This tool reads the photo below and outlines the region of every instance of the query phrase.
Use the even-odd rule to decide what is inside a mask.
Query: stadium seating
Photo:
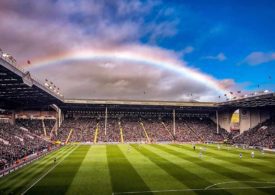
[[[96,121],[83,118],[81,118],[76,120],[74,119],[66,119],[62,124],[58,131],[57,137],[53,139],[55,139],[64,142],[66,142],[71,130],[73,129],[71,136],[69,140],[71,142],[92,142],[93,140],[94,133],[96,126]]]
[[[25,128],[32,133],[33,133],[40,136],[44,135],[44,133],[42,125],[42,120],[38,120],[34,119],[35,120],[27,119],[17,119],[16,121],[17,125]]]
[[[44,119],[44,122],[46,130],[48,137],[50,135],[53,128],[56,122],[56,120],[50,119]]]
[[[132,118],[125,118],[121,119],[121,126],[123,130],[124,137],[124,141],[127,142],[146,142],[146,136],[142,127],[139,122],[139,120],[140,119],[131,117]]]
[[[275,121],[273,117],[272,119],[260,124],[253,128],[245,132],[239,136],[235,137],[235,139],[233,139],[233,143],[238,144],[244,144],[252,146],[258,146],[271,147],[274,145],[275,131]]]
[[[50,119],[43,119],[45,120],[37,119],[16,119],[16,123],[17,125],[25,128],[32,133],[33,133],[39,136],[43,136],[45,135],[43,127],[43,122],[44,124],[44,125],[47,137],[48,136],[50,136],[52,130],[55,124],[56,120]]]
[[[200,118],[196,117],[180,118],[176,120],[175,136],[173,132],[173,122],[171,118],[165,118],[161,119],[157,117],[148,116],[138,117],[129,116],[130,117],[117,118],[113,117],[108,119],[105,136],[105,121],[104,117],[98,117],[82,119],[80,118],[76,119],[65,119],[65,120],[59,129],[56,139],[65,142],[67,139],[72,129],[73,129],[71,137],[69,138],[69,142],[92,142],[94,139],[96,128],[98,128],[97,142],[121,142],[120,127],[122,128],[123,137],[125,142],[165,142],[178,141],[182,142],[203,141],[222,141],[229,135],[225,130],[221,129],[219,134],[216,133],[216,125],[208,118]],[[149,140],[146,139],[148,135]]]
[[[118,143],[123,141],[127,143],[134,142],[145,142],[149,143],[162,142],[172,142],[176,141],[181,142],[220,142],[228,138],[232,144],[244,144],[252,146],[262,146],[269,147],[274,145],[275,125],[275,120],[271,119],[247,131],[240,135],[234,133],[229,133],[221,128],[219,134],[216,133],[216,125],[210,118],[204,117],[176,117],[175,136],[174,134],[172,118],[166,117],[161,118],[156,116],[145,115],[143,116],[125,116],[123,117],[115,116],[108,118],[105,136],[105,120],[103,116],[76,118],[66,118],[55,135],[50,138],[55,141],[68,142],[95,142],[102,143],[109,142]],[[36,152],[43,150],[52,144],[44,140],[44,127],[48,136],[55,125],[55,120],[40,120],[16,119],[16,125],[11,125],[8,123],[0,123],[0,168],[13,164],[19,159]],[[97,139],[94,139],[97,131]]]
[[[3,169],[4,167],[12,165],[17,162],[24,157],[46,149],[52,145],[52,144],[38,136],[29,131],[25,129],[23,129],[16,125],[11,125],[8,123],[0,123],[0,157],[1,155],[0,164],[0,169]]]

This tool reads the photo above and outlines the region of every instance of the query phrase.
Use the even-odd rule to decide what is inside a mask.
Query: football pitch
[[[144,144],[140,145],[136,144],[126,145],[128,144],[111,145],[68,145],[14,172],[7,176],[0,178],[0,194],[35,194],[39,195],[44,194],[54,195],[69,194],[74,195],[81,194],[112,195],[125,195],[130,194],[134,195],[149,194],[166,195],[191,194],[275,194],[275,154],[267,153],[263,154],[259,151],[255,149],[255,158],[251,158],[251,150],[246,150],[239,148],[228,147],[223,145],[218,150],[217,145],[196,145],[195,152],[191,144]],[[240,151],[243,155],[242,159],[239,158]],[[56,157],[57,159],[56,163],[52,160]],[[202,150],[202,156],[199,155]]]

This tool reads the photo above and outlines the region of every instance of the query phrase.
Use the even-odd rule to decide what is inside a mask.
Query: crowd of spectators
[[[142,122],[150,140],[150,142],[166,142],[173,141],[174,139],[171,133],[168,129],[167,127],[161,119],[155,118],[146,118],[142,120]]]
[[[96,121],[96,125],[95,129],[98,128],[97,141],[98,142],[121,142],[120,125],[120,120],[116,118],[110,118],[107,120],[106,131],[105,130],[105,119],[102,117],[94,119],[90,119]]]
[[[105,117],[75,118],[66,118],[52,140],[64,142],[94,142],[97,131],[97,137],[96,142],[122,142],[121,131],[125,142],[169,142],[173,141],[186,142],[197,142],[195,141],[211,142],[222,141],[229,138],[232,144],[244,144],[254,146],[264,146],[269,147],[274,145],[275,137],[275,120],[271,119],[239,135],[234,133],[229,133],[222,129],[217,134],[216,129],[216,124],[210,119],[206,117],[183,117],[175,119],[175,135],[174,133],[173,122],[172,118],[164,118],[148,116],[136,117],[131,116],[127,117],[114,117],[108,118],[105,135]],[[43,120],[17,119],[15,126],[8,123],[0,123],[0,169],[15,163],[20,159],[51,146],[51,143],[43,139],[44,131],[50,134],[55,124],[56,120]]]
[[[176,120],[175,133],[176,140],[180,142],[190,142],[201,141],[201,137],[193,130],[189,127],[187,123],[188,123],[188,119],[184,118],[180,118]],[[173,123],[171,122],[167,124],[169,124],[169,128],[173,129]]]
[[[146,136],[138,118],[134,118],[132,117],[130,118],[125,118],[121,119],[121,127],[123,130],[124,141],[127,142],[144,142],[144,144],[147,140]]]
[[[275,143],[275,122],[274,118],[262,123],[251,129],[246,131],[238,136],[237,135],[234,139],[233,137],[232,143],[237,144],[243,144],[251,146],[257,146],[270,147],[274,147]]]
[[[275,137],[275,122],[274,118],[258,125],[242,134],[234,133],[229,133],[222,129],[217,134],[216,129],[216,124],[210,119],[206,117],[183,117],[175,119],[175,133],[174,131],[172,118],[146,116],[112,117],[108,118],[105,133],[105,117],[78,118],[66,118],[63,122],[56,135],[51,139],[66,142],[94,142],[97,131],[97,137],[96,142],[122,142],[121,131],[125,142],[169,142],[173,141],[186,142],[197,142],[195,141],[211,142],[222,141],[229,138],[232,144],[244,144],[252,146],[262,146],[269,147],[274,145]],[[43,134],[50,134],[56,122],[55,120],[45,119],[46,120],[30,119],[16,119],[16,124],[12,125],[8,123],[0,123],[0,170],[4,167],[15,163],[20,159],[33,153],[38,152],[52,145],[43,139]]]
[[[46,130],[46,132],[48,136],[51,135],[54,125],[55,127],[56,121],[55,119],[44,119],[44,123]]]
[[[55,139],[60,141],[62,142],[66,142],[68,138],[69,143],[70,142],[93,142],[94,134],[94,132],[96,128],[96,121],[88,118],[80,118],[76,119],[68,119],[64,120],[61,126],[58,130],[57,135],[55,138]],[[71,135],[70,133],[71,131]],[[69,136],[70,134],[70,138]]]
[[[106,132],[106,136],[107,142],[121,142],[120,129],[119,124],[119,120],[117,119],[111,118],[113,119],[109,119],[107,125]]]
[[[16,119],[16,123],[17,125],[25,128],[32,133],[33,133],[39,136],[43,136],[44,134],[43,126],[42,124],[42,120],[34,119]]]
[[[173,141],[186,142],[194,142],[198,141],[207,142],[212,142],[223,141],[227,139],[233,140],[233,143],[240,143],[257,146],[255,145],[267,146],[272,145],[274,141],[275,128],[274,121],[272,122],[262,124],[238,136],[239,132],[233,133],[236,131],[229,133],[223,129],[219,128],[219,133],[217,133],[216,124],[210,119],[206,117],[201,118],[199,117],[188,117],[176,118],[175,136],[173,130],[173,120],[170,118],[161,119],[147,116],[142,118],[136,117],[107,118],[106,135],[105,132],[105,121],[104,117],[99,118],[77,119],[66,119],[59,130],[59,140],[64,141],[68,138],[69,133],[71,129],[74,129],[69,141],[74,142],[74,141],[81,142],[89,142],[94,140],[96,128],[98,127],[97,142],[121,142],[120,128],[122,129],[124,142],[147,142],[147,134],[150,142],[169,142]]]
[[[50,136],[51,134],[51,132],[55,124],[56,120],[52,119],[16,119],[16,123],[18,126],[26,128],[30,132],[39,136],[45,136],[45,133],[46,131],[46,136]],[[44,126],[45,128],[45,132],[44,131]]]
[[[163,118],[144,116],[142,118],[138,117],[128,117],[108,118],[105,133],[105,121],[104,117],[92,118],[65,119],[58,131],[56,139],[64,142],[68,139],[69,142],[91,142],[94,140],[97,128],[97,137],[96,142],[122,142],[121,131],[125,142],[169,142],[174,141],[185,142],[202,141],[206,142],[217,141],[222,141],[229,135],[225,130],[221,129],[217,135],[216,130],[216,125],[208,118],[200,118],[196,117],[184,118],[176,118],[175,135],[173,129],[173,120],[169,118]],[[71,129],[72,131],[70,136]]]
[[[0,170],[4,168],[12,165],[19,162],[21,160],[25,157],[34,153],[42,151],[44,149],[46,149],[51,146],[51,144],[35,134],[25,129],[24,129],[17,125],[12,125],[8,123],[0,123]]]
[[[184,121],[185,125],[186,123],[187,128],[189,128],[199,137],[201,141],[207,142],[216,141],[224,141],[225,138],[228,134],[225,130],[220,128],[218,134],[217,131],[216,125],[211,119],[207,118],[200,118],[195,117],[191,118],[185,118]]]

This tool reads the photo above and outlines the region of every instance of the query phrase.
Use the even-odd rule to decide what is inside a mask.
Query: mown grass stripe
[[[267,169],[266,167],[259,168],[259,164],[255,166],[255,164],[251,163],[248,162],[243,159],[241,161],[239,158],[239,154],[236,154],[234,159],[234,156],[229,157],[226,155],[228,155],[226,151],[215,150],[211,149],[208,148],[206,152],[207,155],[211,155],[212,158],[221,160],[225,162],[230,162],[231,165],[237,165],[232,167],[239,167],[241,171],[242,170],[246,170],[253,175],[254,174],[259,174],[263,175],[264,178],[269,177],[273,178],[274,173],[271,168]],[[192,151],[194,152],[192,148],[185,145],[182,145],[180,146],[190,151]],[[250,159],[252,161],[256,159]]]
[[[16,183],[11,183],[9,184],[10,188],[8,192],[18,193],[23,191],[26,187],[31,185],[34,181],[50,169],[53,165],[53,157],[53,156],[46,161],[44,161],[40,162],[39,168],[31,167],[31,168],[26,170],[24,176],[17,177],[13,182],[15,182]],[[70,147],[65,150],[61,151],[54,156],[55,157],[57,157],[57,159],[62,159],[66,153],[71,151],[76,147]]]
[[[164,170],[170,175],[190,188],[201,188],[201,186],[209,186],[214,184],[205,179],[187,170],[187,169],[167,160],[161,156],[157,154],[146,148],[142,148],[140,151],[136,146],[137,145],[132,145],[137,151],[146,157],[162,169]],[[231,194],[229,193],[224,190],[219,193],[227,194]],[[204,193],[198,192],[196,193],[200,194]]]
[[[207,161],[203,161],[199,162],[198,163],[197,158],[194,157],[183,151],[179,152],[174,150],[169,149],[163,146],[157,146],[160,147],[164,147],[166,151],[170,152],[177,156],[186,160],[189,160],[190,162],[198,164],[198,165],[209,169],[215,171],[221,172],[224,176],[232,179],[238,181],[244,180],[245,181],[252,180],[250,181],[260,180],[263,178],[252,177],[248,175],[238,171],[236,171],[236,167],[234,165],[230,166],[231,162],[226,162],[226,164],[229,164],[228,167],[234,167],[234,169],[228,168],[224,166],[221,166],[220,164]],[[171,144],[170,146],[172,146],[182,150],[182,148],[190,152],[190,151],[194,152],[192,148],[191,150],[191,147],[180,145]],[[252,187],[253,187],[253,184],[245,184],[243,185],[248,185]],[[263,189],[259,189],[263,191],[263,192],[267,190]],[[222,159],[218,159],[218,160],[223,161]]]
[[[220,144],[221,150],[225,150],[228,151],[229,154],[233,154],[237,153],[242,152],[246,154],[250,154],[252,150],[257,151],[260,153],[261,151],[257,149],[253,149],[247,148],[249,149],[243,149],[242,147],[238,147],[236,148],[235,146],[229,145]],[[202,144],[198,144],[198,146],[205,146],[209,147],[213,149],[217,149],[217,144],[206,144],[208,145]],[[273,154],[268,152],[264,153],[266,154],[266,158],[269,159],[273,160],[275,159]],[[229,147],[229,150],[227,150],[227,147]]]
[[[72,182],[69,189],[66,194],[69,195],[74,195],[78,194],[85,195],[112,195],[112,188],[111,181],[109,173],[108,164],[106,153],[106,145],[94,145],[90,147],[88,152]]]
[[[175,155],[175,154],[168,151],[155,145],[151,145],[150,144],[149,149],[155,153],[160,155],[167,160],[176,164],[181,167],[188,169],[188,171],[199,176],[200,177],[208,180],[209,182],[214,184],[220,181],[220,180],[225,181],[227,181],[231,179],[227,177],[218,172],[199,165],[197,164],[200,163],[201,161],[202,160],[198,157],[196,157],[196,161],[199,163],[194,163],[194,162],[188,159],[189,156],[185,154],[188,152],[186,150],[183,155],[187,158],[184,158],[182,158],[182,156]],[[199,186],[202,188],[206,186]],[[160,145],[163,146],[168,146],[166,145]]]
[[[17,179],[21,177],[21,176],[23,177],[27,175],[26,171],[24,170],[36,170],[41,167],[47,162],[48,162],[50,158],[52,158],[53,155],[58,155],[63,152],[65,152],[65,150],[69,150],[69,148],[62,148],[58,150],[53,152],[46,156],[41,158],[28,165],[27,165],[21,169],[19,169],[7,176],[8,179],[11,180],[15,178]]]
[[[65,156],[65,160],[61,163],[54,169],[48,174],[32,188],[30,190],[27,194],[52,194],[50,195],[59,194],[65,194],[69,187],[82,162],[86,155],[89,149],[89,146],[78,146],[74,151],[67,156]]]
[[[106,148],[107,148],[106,152],[107,152],[108,165],[110,173],[112,185],[113,192],[118,192],[139,191],[150,191],[150,190],[143,180],[128,160],[121,151],[117,145],[107,145]]]
[[[10,177],[5,178],[5,184],[2,184],[0,188],[3,191],[8,194],[9,193],[15,193],[22,190],[26,186],[30,184],[34,179],[48,170],[48,168],[52,166],[53,161],[48,159],[49,160],[42,160],[44,159],[38,160],[40,162],[35,162],[33,163],[38,163],[33,166],[32,167],[32,162],[29,167],[23,168],[25,170],[17,170],[21,172],[20,173],[19,175],[16,174],[12,176],[13,179],[8,178]],[[68,150],[67,149],[64,151],[59,151],[56,155],[56,157],[61,157],[63,153],[64,153]]]
[[[27,165],[13,172],[8,175],[1,178],[0,179],[0,185],[1,185],[5,182],[9,181],[20,176],[20,175],[25,173],[26,172],[25,170],[33,168],[37,168],[37,167],[41,166],[42,162],[50,158],[50,156],[54,154],[59,153],[66,148],[63,148],[65,147],[61,148],[43,157],[42,158],[35,161],[34,162]],[[8,179],[8,180],[6,179],[7,177]]]
[[[244,156],[245,157],[249,157],[250,160],[251,158],[251,152],[253,151],[255,152],[255,156],[253,160],[254,161],[246,161],[248,160],[247,158],[243,158],[243,161],[241,161],[246,163],[246,166],[250,166],[250,164],[255,165],[255,164],[262,168],[273,168],[274,166],[273,162],[274,160],[273,156],[269,156],[271,155],[267,153],[264,154],[266,155],[262,155],[260,151],[248,149],[237,148],[230,148],[230,146],[228,151],[227,146],[222,145],[220,150],[217,149],[217,146],[210,144],[206,146],[206,147],[212,151],[217,151],[215,152],[221,153],[229,160],[231,160],[230,157],[235,156],[239,157],[240,151]],[[205,147],[205,145],[197,145],[200,146]]]
[[[240,166],[253,168],[253,170],[257,170],[259,172],[268,174],[273,176],[274,172],[270,172],[274,167],[274,163],[271,167],[269,164],[270,164],[269,161],[267,161],[259,159],[258,155],[255,156],[255,158],[251,158],[251,150],[246,154],[245,155],[243,151],[232,153],[233,152],[228,152],[225,150],[224,149],[222,150],[215,149],[211,147],[212,148],[208,149],[207,153],[217,156],[217,158],[221,158],[225,160],[225,161],[229,161],[235,164]],[[240,162],[239,157],[240,152],[242,152],[243,156],[242,160]]]
[[[49,173],[54,169],[61,163],[64,161],[62,160],[65,160],[67,156],[69,156],[75,149],[71,151],[67,154],[60,160],[59,161],[58,163],[54,163],[54,165],[49,169],[41,176],[34,181],[29,187],[28,185],[28,188],[24,190],[21,194],[22,195],[26,194],[27,192],[41,180]]]
[[[111,151],[108,159],[108,150],[106,145],[94,145],[90,147],[74,176],[72,176],[72,181],[62,186],[63,181],[66,177],[68,170],[62,170],[63,163],[61,160],[67,161],[66,154],[69,159],[69,152],[74,150],[75,146],[67,146],[44,157],[23,168],[16,171],[6,177],[0,179],[0,194],[9,194],[1,192],[4,183],[9,186],[11,194],[18,194],[29,187],[44,174],[47,175],[38,183],[40,186],[35,185],[27,194],[51,194],[52,188],[63,188],[59,193],[68,195],[79,194],[92,194],[109,195],[113,193],[119,194],[120,191],[114,191],[114,185],[127,190],[120,193],[125,194],[147,194],[170,195],[193,194],[223,194],[227,193],[238,194],[274,194],[273,182],[275,169],[273,165],[275,158],[274,154],[265,154],[262,161],[260,156],[257,155],[258,151],[255,152],[256,158],[251,160],[250,156],[251,150],[246,150],[233,148],[229,151],[222,144],[222,149],[218,150],[215,145],[197,145],[197,149],[195,152],[190,144],[173,146],[165,144],[151,145],[139,145],[133,144],[129,151],[128,145],[108,145],[116,150]],[[199,158],[199,146],[208,148],[204,153],[203,158]],[[118,186],[120,185],[134,185],[142,181],[146,187],[138,187]],[[53,158],[58,155],[60,165],[55,168],[53,164]],[[167,170],[160,167],[156,162],[165,163],[161,158],[166,159]],[[51,174],[58,171],[52,175],[51,182],[41,182]],[[209,189],[205,189],[204,179],[215,186],[209,185]],[[116,175],[111,178],[110,159],[113,167],[116,167],[112,174]],[[126,163],[130,164],[130,172],[137,172],[133,175],[128,173],[127,165],[124,169]],[[43,192],[39,190],[35,192],[31,192],[35,188],[45,188]],[[239,150],[244,154],[244,159],[239,159]],[[120,176],[125,178],[113,185],[114,180],[118,180]],[[179,174],[184,180],[180,179],[172,174]],[[144,156],[140,151],[144,152],[151,157]],[[199,178],[191,177],[189,172]],[[259,170],[253,169],[253,166],[256,166]],[[62,177],[56,178],[57,175],[62,175]],[[78,153],[79,157],[85,155]],[[234,176],[228,178],[228,174]],[[18,186],[24,187],[19,190]],[[147,187],[148,191],[143,189]],[[18,187],[17,191],[13,190]],[[189,187],[186,183],[190,183]],[[69,161],[76,161],[72,159]]]
[[[168,195],[166,194],[173,195],[179,195],[183,194],[185,195],[200,191],[203,191],[203,194],[220,194],[219,190],[227,190],[231,192],[233,194],[253,194],[253,191],[251,191],[251,187],[224,187],[222,188],[216,188],[205,190],[207,189],[188,189],[170,190],[161,190],[143,191],[129,192],[113,193],[113,195],[127,195],[133,194],[133,195],[137,194],[137,195],[141,194],[145,195],[149,193],[152,193],[160,195]],[[270,194],[274,194],[272,193],[275,187],[275,186],[264,186],[260,187],[254,187],[258,189],[263,188],[270,190]],[[242,193],[239,192],[242,191]],[[217,191],[219,192],[214,192]]]
[[[43,163],[44,164],[41,168],[37,169],[32,169],[26,170],[25,177],[21,176],[10,182],[6,190],[9,194],[11,192],[16,194],[24,190],[26,187],[27,186],[31,185],[34,181],[52,167],[53,163],[52,159],[48,161]],[[62,153],[58,153],[58,156],[56,157],[62,157],[64,150]]]
[[[170,175],[147,158],[135,150],[130,146],[124,145],[119,145],[119,146],[121,150],[132,165],[141,177],[146,184],[151,190],[155,189],[157,190],[176,189],[180,189],[187,188],[186,186]],[[144,147],[148,147],[148,145],[142,145],[144,146],[139,145],[138,149],[142,149]]]
[[[163,145],[155,145],[151,147],[154,147],[177,157],[194,164],[198,166],[209,170],[216,173],[217,175],[216,177],[219,181],[216,182],[220,182],[224,176],[226,179],[226,181],[238,180],[249,180],[254,179],[249,176],[242,173],[237,172],[227,168],[221,164],[217,162],[213,162],[207,161],[198,157],[195,157],[191,154],[196,152],[183,149],[181,148],[183,147],[177,148],[173,147],[174,145],[173,146]],[[223,177],[220,177],[218,174],[221,174]],[[243,184],[244,186],[247,184]]]

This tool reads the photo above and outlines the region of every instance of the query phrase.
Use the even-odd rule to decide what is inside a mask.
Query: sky
[[[14,57],[20,67],[28,71],[42,82],[46,79],[53,82],[67,98],[155,100],[180,101],[222,101],[233,92],[233,97],[239,90],[241,95],[261,90],[275,91],[275,0],[222,0],[179,0],[151,0],[51,0],[0,0],[0,48]]]

